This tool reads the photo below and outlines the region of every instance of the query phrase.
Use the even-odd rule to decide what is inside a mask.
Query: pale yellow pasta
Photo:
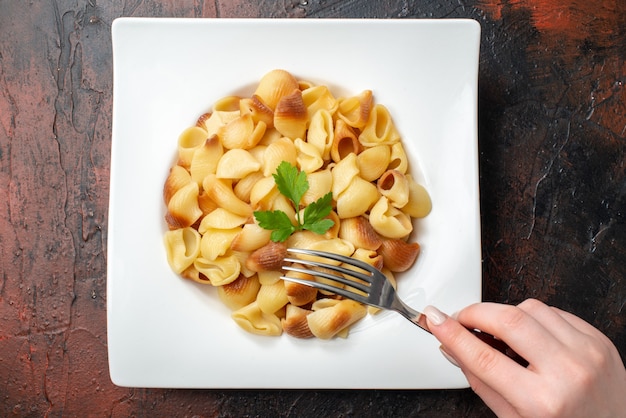
[[[307,142],[317,148],[317,149],[324,160],[328,160],[330,157],[330,152],[334,137],[334,123],[332,115],[330,112],[324,109],[320,109],[312,116],[306,138]]]
[[[221,286],[232,282],[239,277],[241,266],[236,256],[232,254],[224,256],[218,257],[214,260],[208,260],[201,257],[197,258],[194,262],[194,267],[208,278],[213,286]]]
[[[188,227],[165,232],[164,240],[167,257],[168,262],[170,266],[176,273],[180,274],[193,263],[200,253],[201,236],[195,229]]]
[[[243,228],[221,229],[215,229],[211,228],[206,230],[201,240],[201,256],[207,260],[214,261],[219,257],[225,255],[231,247],[231,243],[235,237]]]
[[[166,220],[170,229],[188,227],[195,223],[203,213],[199,206],[198,200],[199,194],[199,190],[198,186],[195,182],[191,182],[181,188],[172,196],[167,205],[167,209]]]
[[[284,332],[295,338],[320,338],[347,337],[350,327],[368,313],[375,314],[377,310],[312,287],[281,280],[282,274],[329,283],[328,279],[281,270],[289,247],[319,250],[352,257],[380,269],[396,287],[393,273],[408,270],[420,253],[420,245],[409,239],[413,229],[412,219],[426,216],[433,209],[429,194],[409,173],[409,162],[398,131],[387,108],[374,102],[371,90],[365,90],[356,96],[336,99],[328,87],[297,79],[286,70],[272,70],[263,77],[250,97],[224,96],[216,101],[210,111],[201,115],[193,126],[181,132],[177,144],[178,159],[165,180],[163,197],[167,210],[165,217],[169,230],[164,236],[167,258],[172,270],[184,278],[215,287],[219,299],[232,310],[232,318],[242,329],[255,334],[277,336]],[[308,187],[296,205],[279,190],[274,177],[277,167],[285,161],[306,174]],[[320,234],[299,229],[307,207],[330,193],[332,197],[327,217],[333,225]],[[283,212],[296,229],[281,243],[272,242],[272,231],[261,227],[256,211]],[[294,257],[327,262],[310,256],[289,254]]]
[[[350,184],[337,198],[336,208],[339,218],[349,218],[359,216],[365,214],[379,198],[380,194],[376,186],[357,176],[352,179]]]
[[[342,192],[348,188],[354,178],[358,176],[359,172],[356,160],[356,154],[349,154],[346,158],[337,163],[332,170],[333,181],[332,190],[333,197],[336,201]]]
[[[194,126],[186,129],[181,133],[178,139],[178,164],[186,168],[190,166],[193,155],[198,148],[202,146],[208,137],[207,133],[204,129]]]
[[[234,192],[229,181],[223,179],[219,179],[213,174],[211,174],[206,176],[203,182],[203,188],[211,198],[214,201],[220,206],[228,210],[233,213],[243,216],[252,216],[252,209],[249,204],[239,199]]]
[[[392,205],[398,208],[402,208],[409,202],[409,182],[405,175],[397,170],[388,170],[378,179],[377,184],[378,191],[384,196],[387,197]]]
[[[283,307],[288,303],[288,299],[284,283],[285,282],[279,279],[274,284],[262,284],[257,296],[257,301],[259,308],[265,313],[274,313]]]
[[[366,308],[362,305],[354,301],[345,299],[339,302],[333,306],[315,311],[307,316],[307,320],[310,330],[317,338],[324,339],[330,339],[344,329],[365,316],[367,312]]]
[[[234,281],[225,285],[217,287],[217,292],[221,301],[232,310],[237,310],[255,301],[258,292],[260,288],[260,284],[257,276],[246,277],[241,275]]]
[[[244,225],[248,219],[248,217],[235,214],[223,208],[219,207],[203,217],[198,227],[198,232],[204,234],[211,229],[232,229]]]
[[[241,200],[245,202],[251,202],[251,192],[256,183],[265,177],[259,170],[250,174],[239,180],[233,188],[235,195]]]
[[[255,145],[251,144],[250,141],[255,128],[254,124],[254,120],[252,120],[252,115],[246,114],[239,117],[218,128],[217,134],[225,148],[232,149],[237,148],[241,148],[245,149],[250,148]]]
[[[338,107],[338,101],[331,93],[327,86],[321,85],[314,85],[302,90],[302,96],[305,107],[306,105],[309,120],[313,120],[313,115],[320,110],[324,110],[332,114],[334,114]]]
[[[203,122],[205,128],[208,134],[208,136],[217,135],[221,128],[239,117],[240,113],[236,111],[215,111],[211,113],[210,117]]]
[[[391,150],[389,146],[385,145],[379,145],[369,148],[367,148],[358,154],[357,159],[357,165],[362,178],[368,181],[375,181],[387,170],[391,157]]]
[[[349,125],[355,128],[362,129],[368,121],[373,102],[373,98],[371,90],[365,90],[357,96],[341,99],[339,101],[337,113],[338,113],[338,117],[345,121]]]
[[[376,232],[385,237],[390,238],[403,238],[408,236],[412,231],[413,227],[409,217],[398,209],[390,205],[389,201],[386,197],[382,196],[381,197],[371,210],[369,219],[372,226]]]
[[[219,139],[215,134],[205,141],[205,143],[195,151],[191,160],[190,169],[191,178],[199,185],[201,185],[205,177],[209,174],[215,173],[219,161],[223,155],[223,147]]]
[[[231,249],[238,251],[250,252],[262,247],[270,241],[271,231],[261,227],[256,223],[249,223],[244,225],[241,231],[234,238],[231,244]]]
[[[259,307],[257,302],[255,301],[233,312],[231,316],[240,327],[249,332],[255,334],[269,336],[278,336],[282,334],[282,329],[280,320],[276,315],[264,313]]]
[[[308,174],[307,179],[309,183],[309,188],[302,198],[303,205],[307,206],[330,192],[332,187],[333,179],[330,169],[323,170],[319,170],[312,173]]]
[[[217,178],[234,179],[241,179],[254,172],[256,172],[261,169],[261,164],[249,151],[242,149],[229,149],[219,160],[215,171]]]
[[[364,146],[387,145],[392,145],[400,141],[400,136],[396,128],[386,107],[380,104],[376,104],[370,113],[369,118],[360,135],[359,136],[359,140]]]
[[[277,188],[273,177],[264,177],[258,180],[252,187],[250,193],[249,200],[251,207],[255,210],[267,210],[270,208],[273,201],[280,193]]]
[[[301,91],[298,88],[291,93],[281,98],[277,104],[274,113],[274,127],[284,136],[293,140],[297,138],[304,138],[305,136],[308,119],[307,109],[303,101]]]
[[[295,138],[294,145],[296,149],[297,155],[296,161],[301,171],[308,173],[312,173],[321,168],[324,163],[324,161],[321,156],[318,149],[309,143],[299,138]]]
[[[174,165],[171,169],[165,182],[163,190],[163,196],[165,204],[167,205],[174,194],[183,187],[189,184],[192,180],[190,175],[188,171],[183,167],[179,165]]]
[[[389,164],[389,169],[394,169],[403,173],[406,173],[408,169],[408,158],[404,149],[403,144],[399,142],[391,145],[391,152]]]
[[[275,173],[276,169],[281,162],[285,161],[293,165],[297,164],[297,151],[293,141],[290,139],[284,137],[276,141],[275,141],[268,145],[264,153],[263,168],[263,174],[266,176],[270,176]]]
[[[421,185],[416,182],[410,174],[407,174],[407,178],[409,182],[409,200],[407,204],[402,207],[402,211],[411,217],[422,218],[428,215],[432,209],[432,202],[426,189]]]

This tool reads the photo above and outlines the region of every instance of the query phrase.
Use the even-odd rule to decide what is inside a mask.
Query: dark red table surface
[[[482,26],[479,80],[479,132],[484,300],[515,303],[532,296],[581,316],[611,337],[624,359],[626,349],[626,1],[551,0],[413,1],[387,0],[175,1],[129,0],[124,2],[3,0],[0,9],[0,416],[40,417],[173,416],[203,417],[252,416],[492,416],[490,410],[469,390],[396,391],[202,390],[132,389],[113,386],[108,373],[106,311],[106,256],[111,136],[112,80],[111,24],[119,16],[316,18],[320,17],[373,18],[475,18]]]

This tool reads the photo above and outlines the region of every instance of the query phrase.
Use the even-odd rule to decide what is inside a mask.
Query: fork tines
[[[333,260],[348,264],[366,270],[362,272],[339,265],[335,265],[314,260],[301,258],[285,258],[284,261],[288,263],[295,263],[308,267],[324,269],[319,270],[308,268],[304,268],[292,265],[285,265],[281,268],[285,270],[309,275],[322,278],[351,287],[357,291],[363,293],[358,293],[327,283],[286,276],[281,277],[282,279],[328,291],[363,303],[367,302],[366,297],[369,292],[372,277],[369,273],[370,266],[355,259],[343,256],[337,254],[318,251],[298,249],[288,249],[289,252]],[[356,280],[347,278],[343,275],[350,277],[354,277]],[[357,280],[364,281],[363,283],[355,281]]]

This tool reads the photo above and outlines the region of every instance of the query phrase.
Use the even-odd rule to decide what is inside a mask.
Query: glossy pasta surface
[[[409,175],[409,163],[400,135],[387,108],[375,102],[371,90],[366,90],[349,97],[337,97],[326,87],[298,79],[285,70],[273,70],[263,76],[251,97],[228,96],[217,100],[209,111],[199,117],[196,123],[180,133],[177,145],[177,163],[170,169],[163,191],[168,230],[164,237],[167,259],[172,269],[183,278],[218,288],[216,294],[232,311],[232,319],[245,330],[259,335],[278,336],[284,333],[297,338],[329,338],[347,336],[349,328],[369,313],[374,314],[376,310],[305,286],[280,280],[281,268],[288,247],[316,249],[355,257],[380,268],[395,285],[394,273],[410,269],[421,250],[413,235],[413,219],[427,216],[432,206],[428,192]],[[298,212],[328,193],[332,193],[332,210],[329,217],[335,225],[323,234],[299,230],[280,244],[270,241],[271,231],[260,227],[253,214],[257,211],[283,211],[295,225]],[[273,175],[281,162],[287,162],[306,174],[309,188],[297,208],[278,191]]]

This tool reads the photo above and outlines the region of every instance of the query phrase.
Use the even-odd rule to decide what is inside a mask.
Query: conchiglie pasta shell
[[[165,217],[167,224],[170,229],[183,228],[193,225],[203,214],[198,204],[199,188],[195,182],[191,182],[177,191],[171,198],[167,206],[168,210]]]
[[[235,237],[231,243],[231,249],[234,251],[240,251],[251,252],[260,248],[270,242],[271,231],[261,227],[256,223],[250,223],[244,225],[241,231]]]
[[[265,313],[274,313],[276,312],[288,303],[287,295],[283,279],[276,282],[276,283],[269,285],[262,284],[256,298],[259,308]]]
[[[274,174],[278,166],[283,161],[287,162],[295,166],[297,162],[297,151],[293,141],[287,138],[281,138],[280,140],[273,142],[267,146],[264,154],[263,167],[263,173],[266,177]]]
[[[397,142],[391,146],[391,152],[389,164],[389,169],[394,169],[402,173],[406,173],[408,169],[408,158],[404,148],[401,142]]]
[[[314,336],[308,327],[307,316],[311,311],[289,304],[286,308],[286,317],[280,321],[284,332],[293,337],[298,338],[311,338]]]
[[[203,145],[208,137],[207,132],[203,129],[196,126],[193,126],[186,129],[179,135],[178,142],[178,164],[186,168],[189,168],[194,152]]]
[[[250,114],[252,118],[255,123],[264,122],[267,128],[273,127],[273,122],[274,114],[273,110],[262,101],[258,95],[254,95],[250,98],[245,98],[240,101],[240,111],[242,115],[246,114]]]
[[[197,149],[193,155],[190,166],[191,178],[201,186],[203,180],[207,175],[215,173],[219,161],[223,155],[223,147],[217,135],[211,135],[201,147]]]
[[[357,165],[360,171],[360,176],[367,181],[374,181],[380,177],[387,169],[390,161],[391,153],[390,147],[386,145],[381,145],[367,148],[357,155]]]
[[[253,271],[259,272],[260,271],[276,270],[277,271],[281,270],[282,263],[287,254],[287,246],[283,243],[270,242],[251,253],[246,262],[246,267]]]
[[[338,105],[338,117],[344,121],[350,126],[358,129],[362,129],[368,121],[373,103],[373,98],[371,90],[364,90],[360,95],[348,98],[340,99]]]
[[[302,306],[310,303],[316,300],[317,293],[317,289],[310,286],[307,286],[302,284],[286,281],[284,282],[289,302],[294,305],[298,306]]]
[[[208,278],[213,286],[221,286],[232,282],[238,278],[240,274],[240,270],[241,266],[236,256],[231,254],[226,256],[218,257],[214,260],[207,260],[203,258],[197,258],[194,262],[194,267]]]
[[[191,177],[189,173],[186,169],[178,165],[176,165],[171,168],[167,178],[164,184],[163,193],[163,198],[166,205],[168,204],[172,196],[179,190],[183,187],[187,185],[192,181]]]
[[[324,160],[329,160],[330,156],[330,152],[334,137],[334,124],[332,116],[330,112],[324,109],[321,109],[312,115],[306,137],[308,143],[315,146]]]
[[[219,159],[215,173],[218,178],[235,179],[241,179],[254,172],[260,170],[261,164],[258,160],[251,155],[251,153],[243,149],[230,149]]]
[[[280,277],[281,277],[283,271],[273,270],[262,270],[257,273],[261,285],[271,285],[281,281]]]
[[[291,139],[300,138],[304,138],[308,121],[308,114],[302,98],[301,90],[297,89],[288,95],[281,98],[276,107],[274,114],[274,127],[283,135]]]
[[[354,253],[351,257],[357,260],[363,261],[364,262],[379,270],[383,268],[384,264],[384,260],[382,255],[377,252],[373,250],[369,250],[362,248],[357,248]]]
[[[383,196],[387,197],[392,205],[398,208],[404,207],[409,202],[409,182],[404,174],[396,170],[387,170],[380,178],[377,183],[378,190]]]
[[[252,208],[247,203],[242,201],[235,195],[233,190],[228,181],[222,179],[218,179],[215,175],[211,174],[206,176],[203,182],[203,187],[212,200],[216,202],[219,206],[224,208],[235,214],[247,217],[252,216]]]
[[[254,94],[258,96],[270,109],[274,110],[281,99],[285,96],[292,93],[295,89],[299,89],[299,84],[295,77],[285,70],[276,69],[269,72],[262,77]]]
[[[377,233],[386,238],[399,239],[406,237],[412,232],[413,227],[410,218],[398,209],[389,204],[389,200],[382,195],[370,211],[370,215],[369,220],[372,226]]]
[[[387,240],[384,240],[378,252],[383,256],[385,266],[392,272],[403,272],[409,269],[414,263],[420,252],[420,246],[417,242],[409,243],[399,239],[391,239]]]
[[[251,191],[254,185],[259,181],[264,178],[263,174],[259,171],[251,173],[246,176],[238,181],[237,182],[233,189],[236,196],[241,200],[248,203],[250,202]]]
[[[204,259],[211,261],[217,260],[217,258],[226,254],[230,248],[231,243],[234,238],[241,230],[241,228],[233,228],[231,229],[209,229],[203,234],[201,242],[201,254]]]
[[[339,232],[341,221],[341,220],[336,212],[337,211],[332,210],[328,216],[324,219],[329,219],[334,222],[333,223],[333,227],[332,225],[324,234],[325,239],[338,238],[339,236]]]
[[[361,152],[362,147],[351,127],[348,126],[343,120],[339,119],[335,125],[334,136],[331,148],[331,157],[333,161],[338,162],[351,153],[358,154]]]
[[[211,285],[210,280],[196,269],[193,264],[188,267],[182,272],[180,273],[181,277],[194,281],[201,284],[207,285]]]
[[[367,123],[359,136],[359,140],[364,146],[369,147],[377,145],[391,145],[400,141],[400,136],[386,107],[380,104],[374,106],[371,112]]]
[[[306,206],[322,197],[332,191],[333,177],[330,169],[324,169],[308,174],[307,179],[309,184],[309,188],[302,197],[302,204]]]
[[[402,211],[412,217],[418,218],[422,218],[428,215],[432,209],[432,202],[428,192],[423,186],[419,184],[409,175],[407,175],[409,182],[409,201],[402,209]]]
[[[338,197],[336,205],[336,209],[338,216],[342,219],[355,217],[365,214],[379,198],[380,194],[375,185],[359,177],[355,177],[350,185]]]
[[[209,118],[204,121],[205,128],[209,136],[218,134],[219,130],[224,126],[236,119],[240,117],[240,111],[216,111],[211,114]]]
[[[288,248],[309,248],[313,243],[327,239],[322,235],[320,235],[313,232],[304,230],[305,231],[298,231],[294,233],[287,239],[286,243]]]
[[[241,275],[234,281],[225,285],[217,287],[217,292],[220,299],[224,304],[232,310],[237,310],[255,301],[258,292],[260,288],[260,284],[256,275],[248,277]]]
[[[276,315],[263,313],[255,301],[233,312],[231,316],[236,323],[242,328],[248,332],[259,335],[274,336],[278,336],[282,334],[282,327],[279,319]]]
[[[235,214],[223,208],[219,208],[204,216],[198,227],[198,231],[202,234],[206,233],[207,230],[212,229],[233,229],[243,225],[248,221],[248,217]]]
[[[195,229],[188,227],[165,232],[164,239],[168,262],[173,271],[179,274],[189,267],[198,256],[200,252],[201,236]]]
[[[346,256],[350,256],[354,253],[355,249],[354,245],[348,241],[338,238],[333,238],[331,239],[324,239],[320,241],[313,242],[306,248],[312,250],[316,250],[334,253]],[[333,260],[324,259],[314,256],[300,254],[298,258],[324,262],[333,265],[331,264],[337,265],[341,263]]]
[[[347,157],[337,163],[332,169],[333,182],[332,187],[333,198],[337,200],[340,194],[346,190],[350,185],[355,177],[360,173],[356,161],[356,154],[349,154]]]
[[[312,333],[317,337],[321,339],[330,339],[346,327],[348,327],[364,317],[367,312],[366,308],[362,305],[352,300],[340,300],[335,306],[313,312],[307,316],[307,321]]]
[[[241,98],[237,96],[225,96],[220,99],[214,103],[213,108],[214,112],[220,111],[227,112],[240,111],[240,102]]]
[[[309,119],[311,119],[316,112],[323,109],[331,114],[334,114],[338,107],[338,101],[331,93],[327,86],[321,85],[313,86],[302,90],[302,95],[303,101],[307,109]]]
[[[246,149],[250,147],[249,143],[255,129],[254,122],[250,114],[245,114],[229,122],[218,130],[218,135],[224,147],[228,149],[233,149],[237,148]]]
[[[205,130],[206,132],[206,127],[205,122],[211,117],[212,113],[213,112],[206,112],[199,116],[196,122],[196,126],[201,128]]]
[[[205,190],[202,190],[198,197],[198,203],[199,207],[203,214],[204,215],[208,214],[214,210],[218,207],[217,203],[212,200]]]
[[[368,220],[360,216],[342,220],[339,231],[339,237],[352,243],[356,247],[376,251],[380,246],[382,242],[381,238],[375,231]]]
[[[297,153],[297,159],[296,157],[297,164],[300,170],[306,173],[312,173],[321,168],[324,162],[317,148],[297,137],[294,142]]]
[[[250,206],[256,210],[269,210],[273,201],[280,193],[277,188],[273,177],[271,176],[260,178],[252,187],[250,193]]]

